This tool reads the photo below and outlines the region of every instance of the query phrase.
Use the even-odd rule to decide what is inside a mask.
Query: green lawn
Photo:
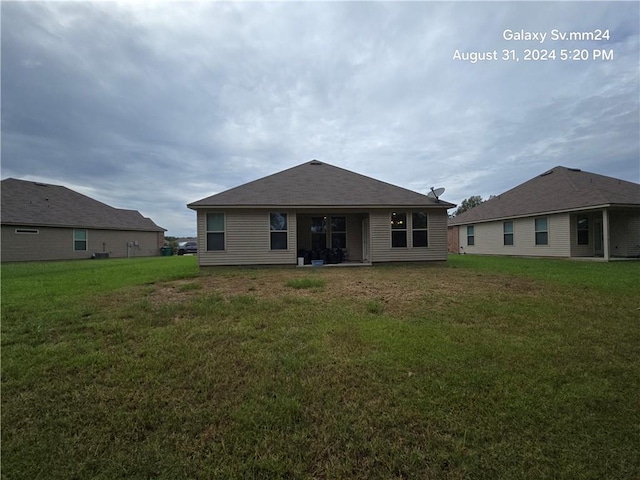
[[[400,265],[354,268],[221,268],[199,272],[195,257],[2,264],[2,478],[13,479],[213,479],[640,479],[640,262],[603,263],[554,260],[453,256],[446,264]]]

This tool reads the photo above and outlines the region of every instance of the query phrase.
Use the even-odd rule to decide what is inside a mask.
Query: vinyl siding
[[[535,219],[540,217],[530,217],[519,219],[513,219],[514,245],[505,246],[503,239],[503,221],[479,223],[474,224],[475,245],[468,245],[467,236],[467,225],[460,225],[460,253],[499,255],[564,257],[570,257],[569,233],[570,227],[570,214],[564,214],[547,215],[548,221],[548,245],[535,245]]]
[[[2,225],[2,261],[37,261],[82,259],[91,258],[92,254],[98,252],[108,252],[111,258],[141,257],[159,255],[159,250],[164,240],[164,235],[160,232],[148,232],[87,229],[87,251],[74,251],[73,236],[74,228],[68,228]],[[39,234],[16,234],[15,229],[37,229]],[[128,242],[137,243],[127,251]]]
[[[411,214],[416,209],[397,209],[394,211],[407,213],[407,247],[395,248],[391,247],[391,215],[394,210],[382,210],[371,212],[370,217],[371,247],[371,262],[424,261],[432,261],[447,260],[447,215],[445,209],[428,210],[428,247],[412,248],[412,221]]]
[[[296,220],[295,212],[284,210],[255,210],[249,209],[225,211],[225,251],[207,251],[206,240],[206,213],[221,213],[223,210],[198,210],[197,217],[199,264],[203,266],[234,265],[295,265],[297,261]],[[269,212],[287,213],[288,235],[287,250],[270,250],[270,229]]]
[[[343,215],[347,217],[347,248],[350,261],[362,261],[362,222],[365,218],[370,217],[371,261],[376,262],[447,260],[446,210],[442,209],[428,211],[428,236],[429,246],[425,248],[391,248],[390,239],[390,220],[391,210],[384,210],[371,213],[339,211],[329,211],[325,213],[299,213],[294,210],[285,211],[288,215],[288,251],[270,251],[269,211],[253,209],[224,210],[216,209],[206,210],[198,210],[197,217],[199,260],[200,266],[243,265],[296,265],[298,248],[309,248],[311,240],[310,229],[310,217],[321,215]],[[225,251],[206,251],[206,213],[225,213]],[[409,219],[408,239],[411,243],[411,219]],[[413,210],[406,210],[410,217]],[[295,231],[299,225],[300,231]]]

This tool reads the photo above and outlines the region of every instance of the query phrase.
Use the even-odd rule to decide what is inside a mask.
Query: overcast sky
[[[2,179],[12,177],[64,185],[113,206],[138,210],[176,236],[196,235],[195,214],[186,204],[272,173],[315,159],[423,193],[433,187],[447,187],[442,199],[456,204],[472,195],[499,194],[559,164],[640,183],[639,40],[640,9],[639,2],[317,2],[171,3],[1,2],[2,66]],[[555,51],[556,60],[524,60],[528,48],[535,59]],[[585,41],[552,39],[553,33],[585,37]],[[469,52],[483,52],[486,59],[471,63]],[[509,39],[508,29],[528,40]]]

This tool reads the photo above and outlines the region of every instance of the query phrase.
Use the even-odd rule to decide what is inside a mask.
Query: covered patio
[[[613,207],[590,211],[578,212],[571,215],[571,257],[590,257],[607,261],[617,259],[640,259],[640,217],[636,208]]]
[[[323,260],[324,265],[365,265],[370,264],[369,246],[369,212],[338,210],[329,210],[331,211],[299,212],[297,216],[296,240],[298,251],[298,259],[303,258],[303,265],[311,265],[313,260]]]

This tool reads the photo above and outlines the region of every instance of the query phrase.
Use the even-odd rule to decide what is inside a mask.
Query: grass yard
[[[13,479],[499,479],[640,479],[640,262],[601,263],[555,260],[454,256],[445,264],[376,266],[364,268],[222,268],[199,272],[195,257],[15,264],[2,265],[2,478]]]

